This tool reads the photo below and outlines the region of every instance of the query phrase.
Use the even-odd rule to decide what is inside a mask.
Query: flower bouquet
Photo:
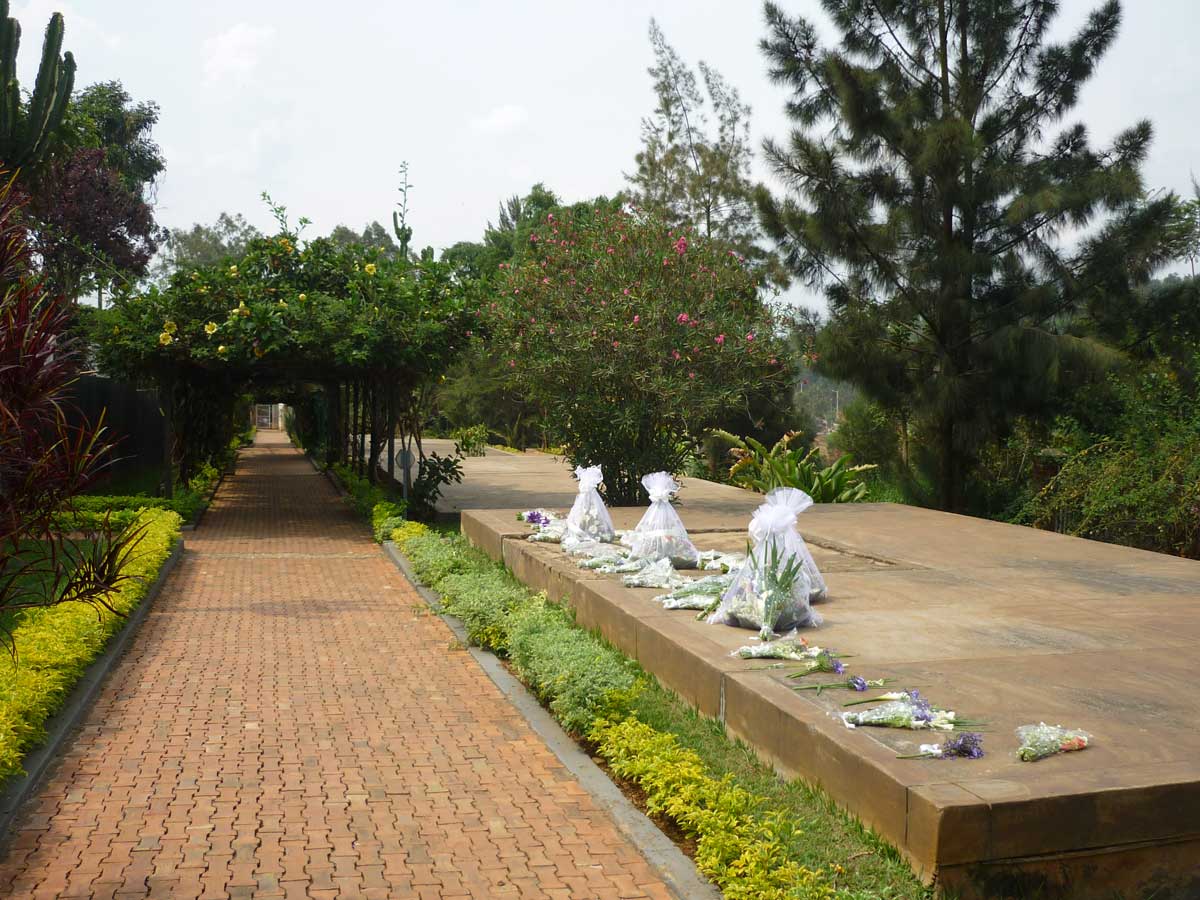
[[[517,513],[517,520],[533,526],[535,531],[528,537],[528,541],[557,543],[561,541],[566,529],[566,521],[552,512],[541,508]]]
[[[788,510],[796,517],[814,504],[812,498],[804,491],[794,488],[781,487],[773,489],[766,495],[765,504],[783,507]],[[827,586],[802,536],[795,530],[796,551],[803,561],[803,565],[810,582],[810,600],[816,602],[827,598]]]
[[[885,678],[877,679],[865,679],[860,676],[854,675],[840,682],[812,684],[793,686],[793,690],[801,691],[806,690],[815,690],[818,695],[825,690],[838,689],[844,689],[859,692],[864,692],[871,688],[884,686],[894,680]]]
[[[655,560],[667,558],[678,568],[697,568],[699,561],[698,551],[689,538],[682,521],[670,502],[673,495],[679,490],[680,486],[667,472],[657,472],[642,477],[642,484],[650,498],[650,505],[630,537],[631,554],[633,558]]]
[[[658,588],[673,591],[678,589],[688,583],[689,579],[678,574],[673,567],[669,559],[661,559],[645,566],[635,573],[624,575],[622,581],[626,587],[641,588]]]
[[[654,601],[662,604],[665,609],[707,609],[729,586],[733,577],[726,574],[707,576],[689,581],[669,593],[655,597]]]
[[[568,515],[566,523],[566,533],[562,540],[565,549],[593,542],[608,543],[614,541],[615,533],[611,518],[597,489],[604,483],[601,466],[584,467],[579,465],[574,472],[578,481],[579,493]]]
[[[821,652],[821,648],[809,646],[807,639],[793,632],[781,638],[743,646],[733,651],[730,655],[746,659],[776,659],[797,661],[811,659]]]
[[[819,624],[821,618],[810,607],[811,582],[804,568],[803,556],[799,553],[799,537],[795,530],[795,513],[785,506],[764,504],[755,512],[750,525],[750,532],[755,544],[746,562],[739,570],[717,609],[708,619],[710,624],[725,624],[758,629],[762,640],[768,640],[778,631],[802,626]]]
[[[958,718],[954,711],[935,707],[915,689],[903,692],[890,692],[872,700],[856,701],[845,705],[886,701],[880,706],[858,712],[842,712],[841,717],[847,727],[872,726],[919,730],[927,729],[949,731],[980,723]]]
[[[1024,725],[1015,730],[1021,743],[1016,753],[1020,760],[1030,762],[1040,760],[1059,753],[1085,749],[1090,745],[1091,735],[1085,731],[1049,725],[1043,722],[1036,725]]]
[[[959,758],[976,759],[981,758],[984,754],[982,747],[982,735],[974,732],[963,732],[945,740],[940,744],[921,744],[917,754],[903,755],[896,758],[903,759],[944,759]]]
[[[819,648],[811,648],[817,652],[804,660],[805,667],[788,675],[789,678],[800,678],[816,673],[827,673],[840,675],[845,672],[845,665],[828,650]]]

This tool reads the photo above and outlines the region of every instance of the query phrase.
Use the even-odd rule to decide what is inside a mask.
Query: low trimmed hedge
[[[76,602],[24,611],[12,634],[17,656],[16,661],[0,660],[0,779],[20,773],[23,756],[45,738],[45,721],[60,708],[90,663],[99,655],[112,636],[122,627],[127,616],[143,599],[180,536],[181,516],[172,510],[152,509],[141,512],[136,520],[147,527],[124,572],[134,577],[120,585],[109,597],[110,604],[122,615]]]
[[[398,540],[419,578],[440,593],[445,611],[462,619],[471,642],[508,656],[517,674],[549,708],[564,727],[594,742],[615,773],[645,790],[649,812],[666,816],[697,841],[696,866],[721,887],[729,900],[824,900],[835,895],[821,871],[810,870],[791,857],[789,841],[795,832],[784,813],[772,810],[766,800],[734,785],[730,776],[718,780],[708,775],[699,754],[680,747],[676,739],[637,720],[632,714],[637,697],[650,682],[638,666],[602,639],[576,625],[567,609],[549,602],[544,594],[533,595],[502,568],[457,535],[448,537],[427,531]]]

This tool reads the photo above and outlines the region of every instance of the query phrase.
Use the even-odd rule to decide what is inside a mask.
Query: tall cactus
[[[62,15],[54,12],[46,29],[41,59],[34,89],[27,110],[23,107],[16,68],[21,32],[19,23],[9,15],[10,7],[9,0],[0,0],[0,162],[6,169],[37,168],[44,160],[52,137],[62,123],[73,89],[76,66],[72,53],[61,54],[65,27]]]

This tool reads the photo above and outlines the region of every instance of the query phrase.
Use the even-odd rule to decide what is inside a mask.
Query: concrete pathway
[[[389,562],[325,480],[277,433],[266,432],[240,459],[236,475],[227,479],[127,655],[112,675],[58,768],[35,799],[0,865],[0,897],[661,898],[671,896],[652,868],[568,772]]]

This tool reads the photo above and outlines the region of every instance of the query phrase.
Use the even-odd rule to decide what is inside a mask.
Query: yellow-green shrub
[[[138,521],[147,527],[124,570],[131,577],[109,596],[108,602],[123,615],[75,602],[25,612],[12,632],[17,660],[0,659],[0,779],[21,772],[21,761],[25,753],[45,737],[44,722],[59,709],[82,674],[126,621],[124,617],[142,601],[180,535],[181,518],[175,511],[151,509],[141,511]]]
[[[637,784],[645,793],[648,812],[667,816],[697,842],[695,861],[698,868],[722,889],[725,900],[822,900],[833,896],[833,891],[820,872],[805,868],[789,857],[787,846],[793,828],[784,816],[763,812],[766,801],[734,785],[729,775],[719,780],[708,775],[699,754],[681,747],[673,735],[661,733],[631,717],[621,722],[596,721],[588,735],[616,774]]]
[[[406,521],[391,531],[390,540],[397,544],[401,544],[410,538],[420,536],[426,534],[429,530],[427,526],[420,522]]]

